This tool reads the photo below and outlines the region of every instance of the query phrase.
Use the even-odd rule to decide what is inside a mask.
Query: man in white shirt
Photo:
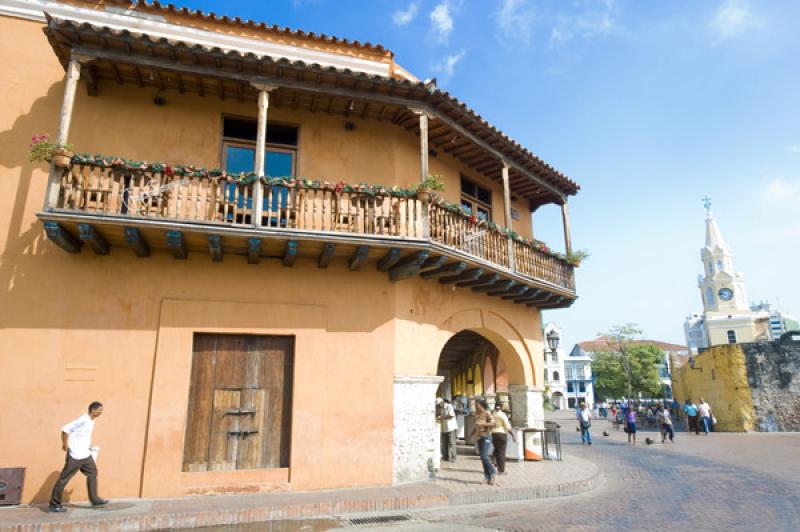
[[[582,402],[579,410],[577,414],[577,418],[579,422],[580,427],[582,444],[588,443],[588,445],[592,445],[590,430],[592,414],[586,404]]]
[[[61,505],[62,493],[69,480],[79,471],[87,477],[87,487],[90,501],[93,506],[101,506],[110,502],[101,498],[97,494],[97,470],[94,458],[97,449],[91,447],[91,438],[95,421],[103,412],[103,404],[95,401],[90,404],[87,413],[64,426],[61,434],[62,448],[66,453],[66,460],[65,465],[57,482],[53,489],[49,505],[49,511],[58,513],[67,511]]]
[[[698,405],[697,405],[697,411],[698,419],[702,426],[704,432],[706,436],[708,436],[711,423],[711,408],[709,404],[701,397]]]
[[[513,441],[516,441],[510,422],[506,414],[502,409],[502,404],[498,401],[495,406],[495,410],[493,414],[495,425],[492,429],[492,442],[494,449],[494,458],[499,474],[505,474],[507,440],[509,433]]]
[[[457,452],[456,448],[456,444],[458,425],[455,411],[452,405],[448,399],[444,399],[440,406],[440,414],[439,418],[441,430],[441,448],[442,458],[452,463],[456,461]]]

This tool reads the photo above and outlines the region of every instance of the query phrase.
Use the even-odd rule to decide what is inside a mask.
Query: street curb
[[[0,530],[20,532],[135,530],[152,530],[232,525],[303,518],[318,518],[356,514],[392,513],[433,509],[438,507],[457,506],[552,498],[576,495],[594,489],[602,478],[599,468],[593,476],[587,479],[547,486],[488,489],[473,492],[409,497],[366,498],[335,501],[322,501],[284,504],[268,507],[239,508],[230,510],[218,509],[203,511],[179,511],[129,516],[97,517],[77,520],[17,524],[9,526],[0,526]]]

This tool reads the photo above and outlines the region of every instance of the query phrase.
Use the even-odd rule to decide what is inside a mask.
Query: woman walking
[[[628,435],[628,444],[636,445],[636,434],[637,430],[636,419],[636,410],[633,408],[628,408],[625,413],[625,428]]]
[[[488,411],[488,405],[485,400],[478,400],[476,403],[475,428],[473,430],[473,434],[477,433],[479,451],[484,473],[484,482],[490,485],[495,485],[495,479],[497,472],[490,460],[489,451],[492,441],[492,430],[495,426],[495,422],[493,417]]]

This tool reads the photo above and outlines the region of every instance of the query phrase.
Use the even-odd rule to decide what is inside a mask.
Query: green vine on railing
[[[416,196],[419,187],[409,188],[363,183],[349,184],[342,180],[335,182],[311,180],[289,176],[283,177],[260,177],[253,172],[229,173],[218,168],[208,169],[191,165],[170,165],[165,163],[125,159],[121,157],[83,153],[72,156],[71,164],[96,166],[102,168],[112,168],[128,172],[147,172],[187,178],[207,178],[213,180],[223,180],[230,183],[247,185],[259,180],[266,185],[315,190],[328,190],[338,193],[355,193],[373,196],[386,196],[407,198]],[[463,217],[475,225],[500,234],[529,247],[576,265],[586,256],[581,256],[577,261],[560,253],[553,251],[543,242],[533,239],[529,239],[506,227],[498,225],[490,220],[484,220],[466,210],[459,204],[448,202],[433,193],[431,202],[447,211]]]

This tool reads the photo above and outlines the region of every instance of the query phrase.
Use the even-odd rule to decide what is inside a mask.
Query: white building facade
[[[581,350],[577,344],[564,361],[566,386],[567,404],[568,408],[576,408],[581,402],[585,402],[590,408],[595,404],[594,382],[591,364],[592,360],[591,356]]]
[[[567,408],[566,384],[565,375],[565,352],[563,347],[560,342],[561,334],[561,330],[554,322],[549,322],[545,325],[544,332],[544,338],[551,338],[555,334],[559,340],[555,350],[551,350],[546,340],[544,343],[544,382],[549,391],[549,398],[554,409],[563,409]]]

